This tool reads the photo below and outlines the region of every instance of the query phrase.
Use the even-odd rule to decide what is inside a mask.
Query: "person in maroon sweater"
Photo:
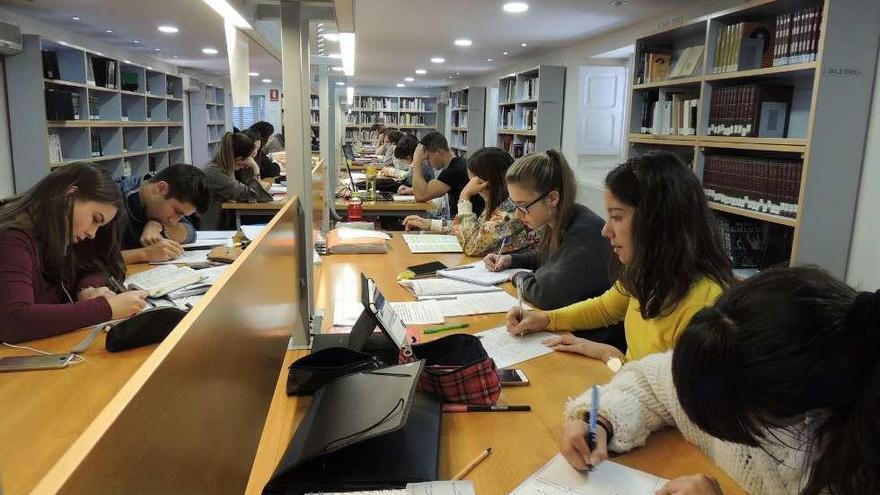
[[[55,170],[22,195],[0,202],[0,341],[12,344],[60,334],[113,319],[124,318],[134,315],[144,307],[146,292],[130,291],[117,294],[107,288],[107,276],[123,279],[125,271],[120,252],[122,218],[116,215],[123,199],[110,174],[95,165],[80,163],[66,166]]]

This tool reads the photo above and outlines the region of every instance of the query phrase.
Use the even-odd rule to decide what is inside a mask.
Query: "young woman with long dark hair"
[[[505,151],[495,147],[487,147],[479,150],[469,157],[466,165],[470,180],[461,191],[457,205],[458,213],[453,220],[451,230],[457,237],[466,256],[482,256],[491,251],[499,251],[503,242],[503,253],[512,253],[534,245],[533,238],[516,218],[514,205],[509,201],[505,180],[505,174],[513,162],[512,157]],[[449,230],[444,220],[428,219],[413,215],[405,218],[404,223],[407,230],[415,228],[440,232]],[[487,206],[480,215],[474,214],[472,200],[473,196],[479,196]]]
[[[626,359],[636,359],[672,348],[693,315],[703,308],[712,304],[733,279],[730,260],[723,250],[716,222],[709,209],[700,183],[695,174],[672,154],[663,152],[632,158],[614,169],[607,175],[605,199],[608,219],[602,232],[612,246],[611,276],[617,282],[605,294],[553,311],[522,314],[516,307],[508,313],[508,330],[515,334],[547,329],[556,331],[600,328],[623,321],[627,347]],[[581,353],[607,362],[611,358],[623,359],[621,352],[612,346],[566,335],[545,343],[557,350]]]
[[[880,292],[858,292],[817,267],[770,269],[730,288],[714,305],[696,314],[673,351],[655,355],[627,365],[601,392],[596,448],[591,453],[583,439],[585,414],[591,409],[589,392],[568,403],[561,450],[570,464],[579,470],[605,460],[607,449],[621,453],[642,445],[651,432],[669,426],[677,427],[688,441],[698,446],[750,494],[855,495],[880,494]],[[671,481],[660,493],[721,495],[715,480],[700,475]]]
[[[229,230],[235,228],[234,213],[230,210],[222,211],[222,202],[253,202],[264,201],[264,196],[259,189],[265,187],[259,180],[259,170],[253,158],[256,150],[254,141],[244,133],[235,133],[227,132],[221,140],[219,151],[212,161],[204,167],[208,187],[211,191],[211,204],[206,212],[202,214],[202,230]]]
[[[134,291],[117,294],[108,289],[107,276],[124,279],[125,269],[120,251],[121,239],[120,217],[117,213],[122,203],[121,194],[111,176],[95,165],[81,163],[68,165],[55,170],[22,195],[0,202],[0,342],[15,343],[60,334],[113,319],[129,317],[144,307],[146,292]]]

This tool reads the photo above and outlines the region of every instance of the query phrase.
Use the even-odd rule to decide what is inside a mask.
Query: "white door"
[[[579,123],[577,145],[577,153],[581,155],[620,155],[623,141],[626,77],[625,67],[581,66],[579,72],[579,96],[578,105]]]

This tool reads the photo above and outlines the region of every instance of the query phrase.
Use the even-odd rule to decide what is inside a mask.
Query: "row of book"
[[[347,129],[345,133],[345,140],[349,142],[357,142],[355,141],[369,142],[377,138],[379,134],[375,131],[372,132],[367,129]]]
[[[400,125],[403,126],[412,125],[417,126],[430,125],[426,119],[425,115],[421,114],[400,114]]]
[[[778,66],[815,61],[819,46],[819,41],[822,18],[822,6],[820,5],[776,16],[776,36],[774,44],[772,66]]]
[[[383,97],[361,97],[358,106],[360,108],[372,110],[397,111],[397,98]]]
[[[741,22],[721,27],[716,38],[716,45],[713,68],[713,73],[724,73],[770,67],[772,63],[772,34],[770,24],[759,22]]]
[[[681,77],[694,76],[702,65],[704,46],[698,45],[683,48],[673,65],[673,53],[668,50],[655,50],[643,53],[638,62],[636,84],[653,83]]]
[[[431,109],[428,107],[428,103],[426,100],[419,98],[400,98],[400,111],[427,111]]]
[[[318,109],[319,107],[319,100],[318,96],[314,95],[310,96],[310,108],[313,109]]]
[[[505,107],[500,109],[499,116],[500,119],[499,124],[500,122],[499,128],[505,129],[509,129],[514,127],[515,115],[515,109],[512,107]]]
[[[528,79],[524,79],[522,83],[521,100],[536,100],[538,97],[539,81],[539,77]]]
[[[61,144],[59,135],[53,131],[48,134],[48,143],[49,163],[52,164],[59,163],[63,161],[63,156]]]
[[[117,62],[113,60],[97,56],[87,55],[87,73],[86,78],[87,84],[93,85],[110,89],[117,89]]]
[[[758,220],[719,214],[717,220],[723,248],[730,258],[734,269],[765,269],[779,265],[787,266],[790,256],[793,237],[793,229],[782,225],[770,224]]]
[[[696,135],[696,129],[698,98],[690,97],[682,93],[672,93],[669,100],[659,101],[656,93],[650,93],[645,99],[643,103],[641,118],[640,132],[644,134],[663,135]]]
[[[795,218],[797,213],[803,162],[800,160],[715,154],[705,156],[703,175],[703,188],[708,199],[726,205],[766,213]]]
[[[451,146],[461,148],[467,148],[467,133],[453,133],[451,137]]]
[[[319,112],[315,110],[311,110],[313,111],[310,111],[310,124],[313,125],[319,125],[320,121],[319,120]]]
[[[450,91],[449,104],[452,109],[467,107],[468,103],[468,95],[467,91],[456,91],[451,93]]]
[[[535,140],[526,138],[522,140],[517,139],[512,135],[501,135],[499,138],[499,147],[509,153],[513,158],[519,158],[527,154],[534,153],[536,148]]]
[[[78,90],[71,90],[59,87],[47,86],[45,90],[46,118],[51,121],[56,120],[80,120],[80,94]]]
[[[468,123],[468,116],[467,112],[456,112],[452,114],[452,127],[467,127]]]
[[[707,135],[779,138],[786,137],[788,116],[793,90],[792,86],[781,86],[754,84],[712,88]]]
[[[505,79],[500,81],[499,88],[499,102],[503,103],[506,102],[514,102],[516,99],[516,88],[515,79]]]
[[[524,108],[522,111],[522,116],[521,125],[520,129],[525,130],[534,130],[537,128],[538,116],[538,110],[535,106],[535,108]]]

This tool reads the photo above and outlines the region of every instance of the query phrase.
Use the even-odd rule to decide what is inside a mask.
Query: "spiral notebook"
[[[430,279],[408,280],[403,280],[399,282],[402,286],[406,288],[417,297],[430,296],[435,296],[454,295],[476,293],[494,292],[501,291],[500,287],[475,284],[461,281],[442,278],[432,278]]]
[[[437,275],[447,278],[487,286],[500,284],[508,281],[513,274],[523,271],[531,271],[526,269],[509,269],[496,272],[492,272],[486,269],[485,264],[482,260],[477,262],[466,265],[461,265],[469,268],[461,268],[438,270]]]

